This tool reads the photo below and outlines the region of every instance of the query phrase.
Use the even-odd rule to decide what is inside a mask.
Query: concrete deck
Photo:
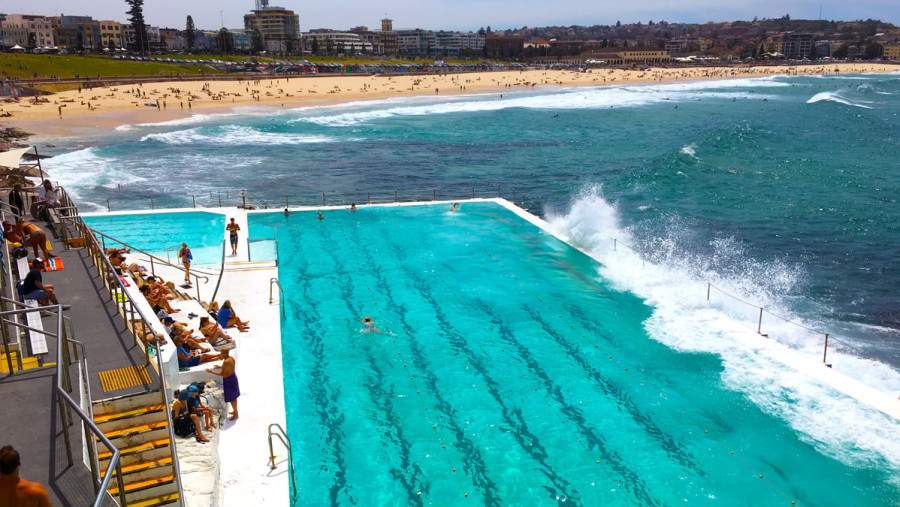
[[[22,477],[42,483],[47,489],[53,505],[89,505],[95,497],[88,468],[83,464],[82,453],[83,432],[79,423],[70,427],[74,465],[67,468],[64,443],[54,387],[56,382],[56,366],[47,366],[40,369],[4,375],[0,380],[0,428],[4,428],[1,445],[12,444],[22,455]],[[49,226],[38,223],[46,232],[54,248],[52,252],[63,260],[64,270],[44,273],[44,282],[54,285],[61,303],[72,304],[72,309],[63,313],[72,320],[76,339],[85,343],[91,393],[94,400],[145,391],[141,386],[104,393],[98,375],[101,371],[146,363],[142,351],[125,325],[85,249],[66,251]],[[44,364],[56,362],[57,340],[47,337],[48,350]],[[73,398],[78,399],[78,366],[72,364]],[[46,330],[55,326],[55,318],[46,316],[42,319]],[[155,383],[158,378],[151,368],[151,377]]]

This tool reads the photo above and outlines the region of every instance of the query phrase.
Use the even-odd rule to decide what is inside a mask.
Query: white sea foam
[[[60,182],[79,204],[96,210],[105,209],[103,206],[80,199],[79,189],[100,186],[107,188],[115,188],[119,185],[125,185],[146,180],[147,178],[120,165],[113,159],[106,158],[96,155],[96,148],[88,148],[55,156],[44,162],[45,169],[52,173],[55,179]]]
[[[687,145],[681,148],[680,153],[687,155],[691,157],[696,158],[695,145],[691,144],[692,145]]]
[[[722,379],[729,387],[743,392],[763,410],[784,420],[823,453],[855,466],[863,466],[872,461],[883,459],[900,467],[900,442],[895,437],[899,424],[889,417],[805,376],[756,351],[767,343],[756,332],[758,307],[745,305],[713,289],[710,302],[706,301],[707,281],[742,299],[767,308],[780,315],[814,328],[818,323],[804,322],[780,301],[778,295],[799,283],[797,268],[777,262],[764,263],[749,259],[733,239],[726,238],[715,242],[713,258],[701,258],[683,253],[684,248],[676,248],[685,229],[674,221],[669,227],[668,236],[655,241],[654,250],[658,253],[648,260],[622,246],[636,241],[620,224],[616,209],[601,197],[601,189],[590,189],[578,198],[567,215],[551,218],[551,225],[603,260],[599,273],[619,289],[629,291],[644,299],[654,310],[644,326],[651,337],[677,350],[710,352],[721,356],[725,369]],[[900,373],[882,363],[857,357],[836,348],[829,348],[829,359],[840,372],[885,391],[897,393],[900,389]],[[766,315],[763,326],[771,338],[821,362],[822,336]],[[614,251],[612,238],[620,240]]]
[[[228,125],[215,130],[198,128],[151,134],[142,137],[140,142],[155,141],[172,145],[204,144],[223,145],[287,145],[334,142],[335,138],[329,136],[285,133],[263,132],[250,127]],[[353,139],[341,138],[341,141],[349,141]]]
[[[820,92],[815,95],[806,102],[810,104],[825,101],[834,102],[850,106],[868,109],[872,109],[872,107],[865,104],[871,104],[871,102],[865,101],[859,101],[855,102],[846,98],[837,92]]]
[[[444,98],[422,97],[383,100],[349,105],[327,106],[294,110],[300,116],[287,123],[305,122],[329,126],[351,126],[394,117],[401,117],[496,111],[514,108],[545,110],[629,108],[662,103],[668,101],[675,103],[703,100],[777,99],[759,92],[751,94],[740,89],[760,89],[791,86],[787,83],[766,78],[717,81],[661,84],[652,85],[589,87],[567,89],[554,93],[535,93],[518,90],[510,92],[500,90],[495,94],[470,95]]]

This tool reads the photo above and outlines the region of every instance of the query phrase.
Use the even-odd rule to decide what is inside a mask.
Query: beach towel
[[[43,265],[41,271],[43,272],[54,271],[58,271],[63,269],[63,263],[61,259],[56,257],[50,259],[44,260]]]
[[[224,402],[229,403],[235,401],[240,395],[239,382],[236,373],[223,378]]]

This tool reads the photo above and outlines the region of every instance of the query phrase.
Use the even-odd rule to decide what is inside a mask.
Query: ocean
[[[715,353],[723,358],[722,381],[815,442],[824,442],[837,456],[859,465],[874,456],[900,467],[900,447],[891,436],[898,426],[878,413],[843,401],[830,390],[785,368],[759,367],[749,347],[733,335],[756,330],[820,362],[826,332],[829,336],[828,360],[838,371],[892,394],[900,394],[900,256],[900,170],[900,74],[764,78],[615,87],[527,89],[480,95],[409,97],[287,110],[251,108],[154,124],[130,125],[77,138],[57,139],[44,168],[74,195],[84,211],[155,208],[237,204],[241,189],[273,206],[364,203],[368,199],[458,199],[502,195],[539,214],[603,262],[596,275],[618,290],[633,293],[653,309],[642,325],[651,338],[677,351]]]

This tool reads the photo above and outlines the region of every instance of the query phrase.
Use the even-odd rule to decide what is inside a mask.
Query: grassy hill
[[[2,53],[0,57],[0,72],[10,77],[18,77],[23,79],[39,78],[48,78],[52,76],[63,78],[80,77],[146,76],[160,76],[184,73],[191,75],[198,75],[202,72],[206,74],[216,74],[221,72],[201,64],[180,65],[171,63],[116,60],[106,57],[67,55],[45,55],[10,53]]]

